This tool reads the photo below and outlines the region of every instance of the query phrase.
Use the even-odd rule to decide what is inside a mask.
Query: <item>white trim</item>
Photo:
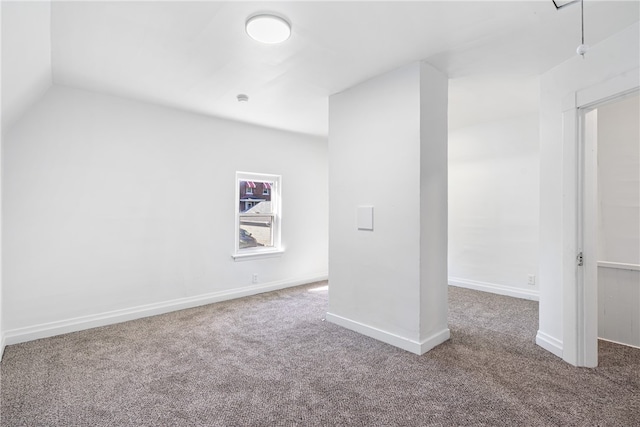
[[[563,359],[570,364],[577,365],[577,332],[578,306],[577,275],[576,257],[579,251],[578,240],[578,222],[582,220],[578,212],[579,195],[578,188],[579,183],[578,138],[578,112],[575,107],[570,110],[562,112],[563,139],[562,146],[562,210],[561,214],[562,230],[561,258],[562,292],[562,315]]]
[[[577,313],[579,321],[584,326],[578,330],[578,349],[577,366],[596,367],[598,362],[598,348],[597,340],[598,328],[597,315],[598,311],[597,294],[597,249],[598,245],[597,232],[599,222],[597,156],[598,113],[597,109],[591,110],[580,109],[578,134],[580,141],[578,148],[579,173],[578,198],[578,250],[583,253],[583,265],[578,270],[576,280],[579,285],[577,289],[578,299]]]
[[[640,347],[626,343],[624,343],[612,340],[599,337],[598,336],[598,340],[604,341],[612,343],[629,347],[637,349],[640,349]]]
[[[266,251],[232,254],[231,257],[236,261],[243,261],[256,259],[269,258],[280,256],[285,253],[284,249],[277,249],[275,250]]]
[[[241,288],[222,291],[171,300],[92,315],[41,324],[5,331],[6,346],[33,340],[99,327],[180,310],[253,295],[301,285],[326,280],[329,276],[325,273],[314,275],[293,280],[283,280],[257,286],[249,286]]]
[[[471,280],[453,277],[448,277],[448,285],[464,288],[502,295],[518,298],[536,301],[539,301],[539,292],[535,290],[529,290],[502,285]]]
[[[6,345],[6,340],[5,335],[0,333],[0,361],[1,363],[4,353],[4,352]]]
[[[578,268],[576,262],[577,252],[584,252],[585,266],[596,263],[584,249],[593,250],[593,248],[582,248],[584,233],[582,219],[584,211],[582,190],[585,183],[582,176],[585,165],[583,155],[584,147],[582,121],[585,112],[635,91],[640,87],[640,69],[634,68],[590,86],[581,88],[568,94],[562,101],[562,118],[563,122],[562,135],[562,257],[562,292],[563,359],[574,366],[591,366],[597,359],[597,337],[592,331],[597,318],[597,309],[593,303],[597,297],[592,286],[583,286],[583,268]]]
[[[538,331],[536,337],[536,344],[541,347],[550,352],[556,356],[562,358],[563,356],[563,342],[539,330]]]
[[[419,345],[420,345],[420,353],[418,354],[423,354],[441,344],[448,340],[450,337],[450,329],[446,328],[442,330],[421,341]]]
[[[409,339],[368,325],[328,312],[326,314],[326,320],[337,325],[356,332],[410,352],[416,354],[421,355],[438,345],[449,339],[450,335],[449,329],[445,329],[434,334],[430,337],[420,342]]]
[[[605,103],[613,99],[617,99],[629,93],[637,91],[640,86],[640,68],[635,68],[607,80],[582,89],[575,92],[575,106],[578,108],[588,108],[596,105],[600,106]]]
[[[598,261],[597,264],[598,267],[627,270],[636,271],[640,271],[640,264],[619,263],[615,262],[602,261]]]
[[[235,176],[235,184],[234,211],[235,221],[234,229],[236,230],[234,240],[234,252],[232,256],[235,261],[241,258],[265,258],[272,257],[283,251],[281,237],[282,195],[282,177],[278,175],[259,173],[236,171]],[[240,227],[240,214],[237,203],[240,201],[240,181],[267,182],[271,183],[270,200],[270,204],[272,211],[269,215],[273,218],[271,225],[272,233],[272,241],[270,246],[265,248],[251,248],[240,249],[238,231]],[[259,252],[269,254],[261,257],[255,255]]]

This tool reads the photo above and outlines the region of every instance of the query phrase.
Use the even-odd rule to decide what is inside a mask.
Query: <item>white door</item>
[[[598,305],[597,301],[598,225],[598,207],[597,126],[598,122],[597,109],[583,112],[583,118],[582,123],[583,135],[580,153],[581,160],[579,169],[582,176],[579,182],[578,201],[580,206],[578,224],[579,229],[578,238],[578,249],[582,256],[578,263],[578,301],[582,302],[578,307],[578,317],[582,319],[584,325],[578,333],[578,366],[596,367],[598,362],[597,339],[597,319]]]

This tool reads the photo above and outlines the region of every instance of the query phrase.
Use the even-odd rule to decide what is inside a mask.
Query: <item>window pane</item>
[[[239,183],[239,196],[238,205],[240,213],[255,214],[272,214],[271,198],[273,182],[249,181],[240,180]]]
[[[255,247],[273,247],[273,219],[271,216],[249,215],[241,215],[240,218],[239,241],[239,248],[241,249]]]

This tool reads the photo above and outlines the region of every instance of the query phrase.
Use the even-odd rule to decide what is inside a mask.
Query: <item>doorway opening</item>
[[[640,98],[637,89],[620,95],[579,108],[580,116],[578,178],[578,242],[577,277],[578,317],[582,322],[578,339],[578,365],[594,367],[598,365],[598,339],[640,348],[640,127],[638,120],[640,113]]]

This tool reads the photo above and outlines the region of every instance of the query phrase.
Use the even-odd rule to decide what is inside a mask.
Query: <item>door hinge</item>
[[[583,266],[584,263],[583,254],[581,251],[577,256],[576,259],[578,267],[579,266]]]

